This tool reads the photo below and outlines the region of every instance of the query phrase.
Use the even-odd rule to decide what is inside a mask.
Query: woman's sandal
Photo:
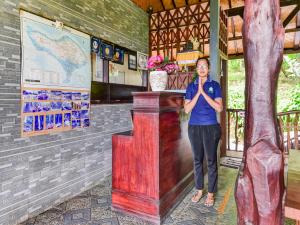
[[[200,195],[198,190],[192,197],[191,201],[194,203],[196,203],[200,201],[200,200],[203,196],[203,192],[202,191]]]
[[[213,195],[207,195],[207,197],[204,204],[206,207],[212,207],[214,204],[215,200]]]

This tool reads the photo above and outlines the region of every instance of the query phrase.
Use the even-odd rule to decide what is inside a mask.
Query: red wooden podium
[[[160,224],[168,214],[193,186],[193,163],[187,129],[188,123],[188,117],[183,111],[183,94],[172,92],[133,92],[134,99],[133,108],[133,131],[126,132],[113,135],[112,140],[112,208],[114,210],[132,214],[155,223]]]

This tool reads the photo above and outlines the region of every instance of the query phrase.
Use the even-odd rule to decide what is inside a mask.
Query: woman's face
[[[196,69],[197,72],[200,77],[207,77],[208,73],[209,70],[207,61],[205,60],[199,60],[197,64]]]

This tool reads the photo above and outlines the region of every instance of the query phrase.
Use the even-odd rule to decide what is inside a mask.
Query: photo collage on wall
[[[27,88],[22,90],[22,103],[23,125],[23,136],[31,136],[40,133],[49,133],[49,131],[58,131],[69,130],[77,128],[90,127],[90,93],[86,91],[79,91],[44,89],[33,89]]]

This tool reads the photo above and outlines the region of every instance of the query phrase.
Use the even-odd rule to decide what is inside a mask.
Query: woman
[[[207,161],[208,171],[208,193],[204,204],[209,207],[214,205],[214,194],[217,190],[217,179],[218,175],[217,164],[217,149],[219,140],[221,136],[221,130],[217,120],[216,112],[221,112],[223,109],[222,102],[221,89],[219,83],[211,79],[209,75],[209,60],[206,58],[199,58],[196,63],[196,67],[197,77],[194,82],[190,83],[186,91],[184,108],[186,113],[191,112],[189,123],[188,132],[189,137],[193,153],[194,163],[194,170],[195,184],[197,191],[192,198],[192,202],[197,202],[202,198],[204,185],[203,163],[204,155]]]

